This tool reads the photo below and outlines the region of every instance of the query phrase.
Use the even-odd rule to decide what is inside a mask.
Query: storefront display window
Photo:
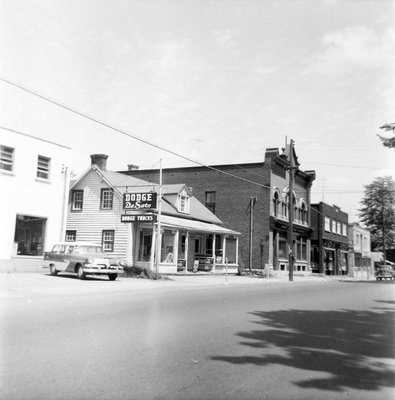
[[[16,225],[14,239],[17,249],[17,255],[42,256],[44,247],[45,238],[46,218],[37,217],[35,216],[17,215],[16,220]]]
[[[287,256],[286,247],[287,249],[287,239],[285,234],[281,233],[279,235],[279,245],[278,254],[279,258],[286,258]]]
[[[168,263],[172,263],[175,261],[174,258],[174,247],[175,235],[172,231],[168,230],[165,230],[162,235],[161,257],[161,262]]]

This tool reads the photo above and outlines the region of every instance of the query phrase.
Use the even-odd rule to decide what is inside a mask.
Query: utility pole
[[[257,198],[256,196],[252,196],[254,197],[250,197],[250,229],[249,248],[249,269],[251,272],[252,268],[252,261],[253,235],[253,213],[254,203],[256,202]]]
[[[156,245],[156,252],[155,275],[155,279],[158,279],[161,250],[161,217],[162,195],[162,159],[160,159],[160,166],[159,189],[158,210],[157,230]]]
[[[289,171],[289,192],[288,213],[289,217],[288,238],[287,236],[289,254],[288,258],[289,274],[289,281],[293,281],[294,260],[293,247],[293,225],[294,209],[293,194],[294,176],[294,172],[293,147],[293,141],[291,138],[290,143],[289,160],[290,164]]]

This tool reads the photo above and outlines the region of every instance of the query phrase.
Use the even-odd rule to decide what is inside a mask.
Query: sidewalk
[[[249,284],[253,283],[274,282],[286,282],[290,280],[287,274],[277,274],[272,277],[248,276],[250,275],[239,276],[233,273],[227,275],[223,273],[214,274],[202,272],[197,273],[167,274],[161,274],[163,283],[168,282],[175,282],[183,284],[204,285],[216,284],[237,283]],[[42,258],[27,258],[17,258],[10,260],[0,260],[0,274],[49,274],[48,268],[43,268],[43,262]],[[340,281],[360,281],[375,280],[373,275],[367,277],[365,273],[355,277],[347,276],[330,276],[299,274],[295,271],[294,276],[294,282],[308,281],[319,282],[331,281],[335,280]],[[141,279],[131,278],[124,278],[121,274],[119,279],[130,280],[136,282],[141,281]]]

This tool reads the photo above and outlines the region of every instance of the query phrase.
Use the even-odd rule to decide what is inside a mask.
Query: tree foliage
[[[385,147],[394,148],[395,148],[395,123],[388,123],[390,124],[386,124],[379,128],[391,133],[393,136],[388,138],[380,135],[377,135],[380,139]]]
[[[372,249],[385,252],[387,248],[393,248],[395,245],[395,183],[391,176],[377,178],[369,185],[365,186],[365,190],[364,197],[361,202],[360,215],[360,219],[371,232]]]

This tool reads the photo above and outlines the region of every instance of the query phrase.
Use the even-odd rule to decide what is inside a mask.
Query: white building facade
[[[350,270],[351,275],[354,271],[364,270],[371,270],[372,266],[371,251],[371,242],[370,231],[365,228],[361,227],[358,223],[351,223],[348,226],[349,250]]]
[[[20,258],[42,258],[43,252],[50,249],[53,243],[63,238],[66,224],[70,169],[69,165],[70,155],[70,147],[48,141],[21,132],[0,128],[0,185],[2,192],[0,199],[0,262]]]

